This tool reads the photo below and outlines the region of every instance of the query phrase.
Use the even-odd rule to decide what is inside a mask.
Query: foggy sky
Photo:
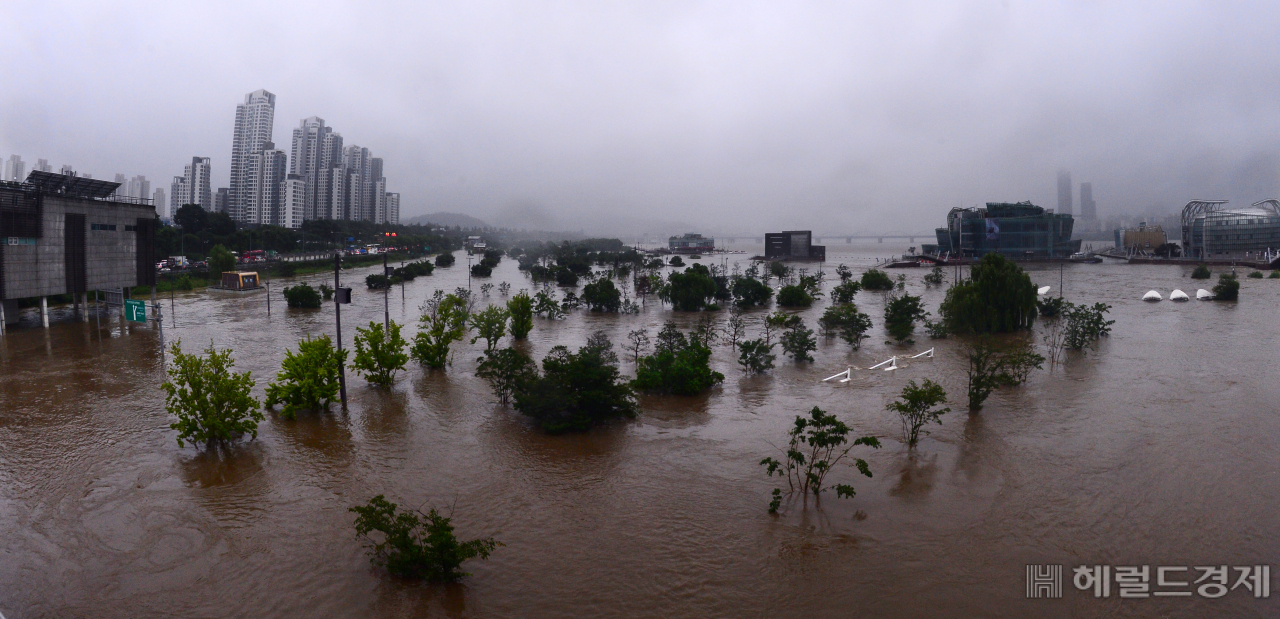
[[[31,166],[39,156],[101,178],[142,173],[165,190],[193,155],[213,157],[215,188],[227,185],[235,104],[260,87],[276,94],[275,142],[287,152],[293,126],[316,114],[354,143],[384,158],[388,189],[402,194],[402,218],[434,211],[463,212],[493,223],[620,234],[641,227],[685,227],[722,234],[800,227],[827,233],[930,230],[951,207],[1028,199],[1053,209],[1059,168],[1093,185],[1099,213],[1173,213],[1191,198],[1227,198],[1236,206],[1280,195],[1280,53],[1271,41],[1280,27],[1279,3],[1151,2],[1006,2],[581,2],[9,3],[0,13],[0,158],[18,152]]]

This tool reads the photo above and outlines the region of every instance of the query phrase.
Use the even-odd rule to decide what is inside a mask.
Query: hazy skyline
[[[287,150],[292,128],[312,114],[385,159],[385,175],[402,195],[401,219],[436,211],[464,212],[493,223],[620,233],[649,221],[686,225],[714,233],[756,232],[785,227],[837,232],[933,229],[951,206],[1026,199],[1056,207],[1056,172],[1070,169],[1074,183],[1091,182],[1100,218],[1126,212],[1172,213],[1192,198],[1229,198],[1235,206],[1280,196],[1280,107],[1272,101],[1280,78],[1280,56],[1267,41],[1280,23],[1276,4],[1009,2],[834,5],[758,3],[215,3],[24,3],[0,11],[6,78],[0,93],[0,157],[44,158],[101,177],[143,174],[162,187],[195,155],[213,158],[214,187],[228,187],[234,106],[259,87],[277,95],[274,142]]]

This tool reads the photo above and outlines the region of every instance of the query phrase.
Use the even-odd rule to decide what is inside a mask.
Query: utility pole
[[[340,252],[335,251],[334,258],[334,274],[335,280],[334,293],[337,346],[339,365],[340,395],[342,404],[345,410],[347,403],[347,396],[345,382],[345,370],[342,353],[342,342],[340,312],[342,298],[342,294],[339,281],[340,261]]]

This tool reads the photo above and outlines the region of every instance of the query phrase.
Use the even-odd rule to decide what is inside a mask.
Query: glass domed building
[[[1273,199],[1256,202],[1247,208],[1227,208],[1227,200],[1193,200],[1184,207],[1181,215],[1183,255],[1192,258],[1244,258],[1257,256],[1266,252],[1280,250],[1280,201]]]

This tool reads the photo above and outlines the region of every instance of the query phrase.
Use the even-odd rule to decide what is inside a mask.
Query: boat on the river
[[[1190,297],[1184,292],[1179,289],[1176,289],[1170,293],[1169,300],[1177,302],[1183,302],[1188,301]]]
[[[1068,259],[1070,262],[1081,263],[1101,263],[1102,259],[1096,255],[1091,253],[1076,252],[1070,255]]]
[[[1163,299],[1162,295],[1156,290],[1149,290],[1142,298],[1143,301],[1150,302],[1157,302]]]
[[[1198,289],[1196,294],[1196,298],[1200,300],[1211,300],[1215,297],[1212,293],[1204,289]]]

